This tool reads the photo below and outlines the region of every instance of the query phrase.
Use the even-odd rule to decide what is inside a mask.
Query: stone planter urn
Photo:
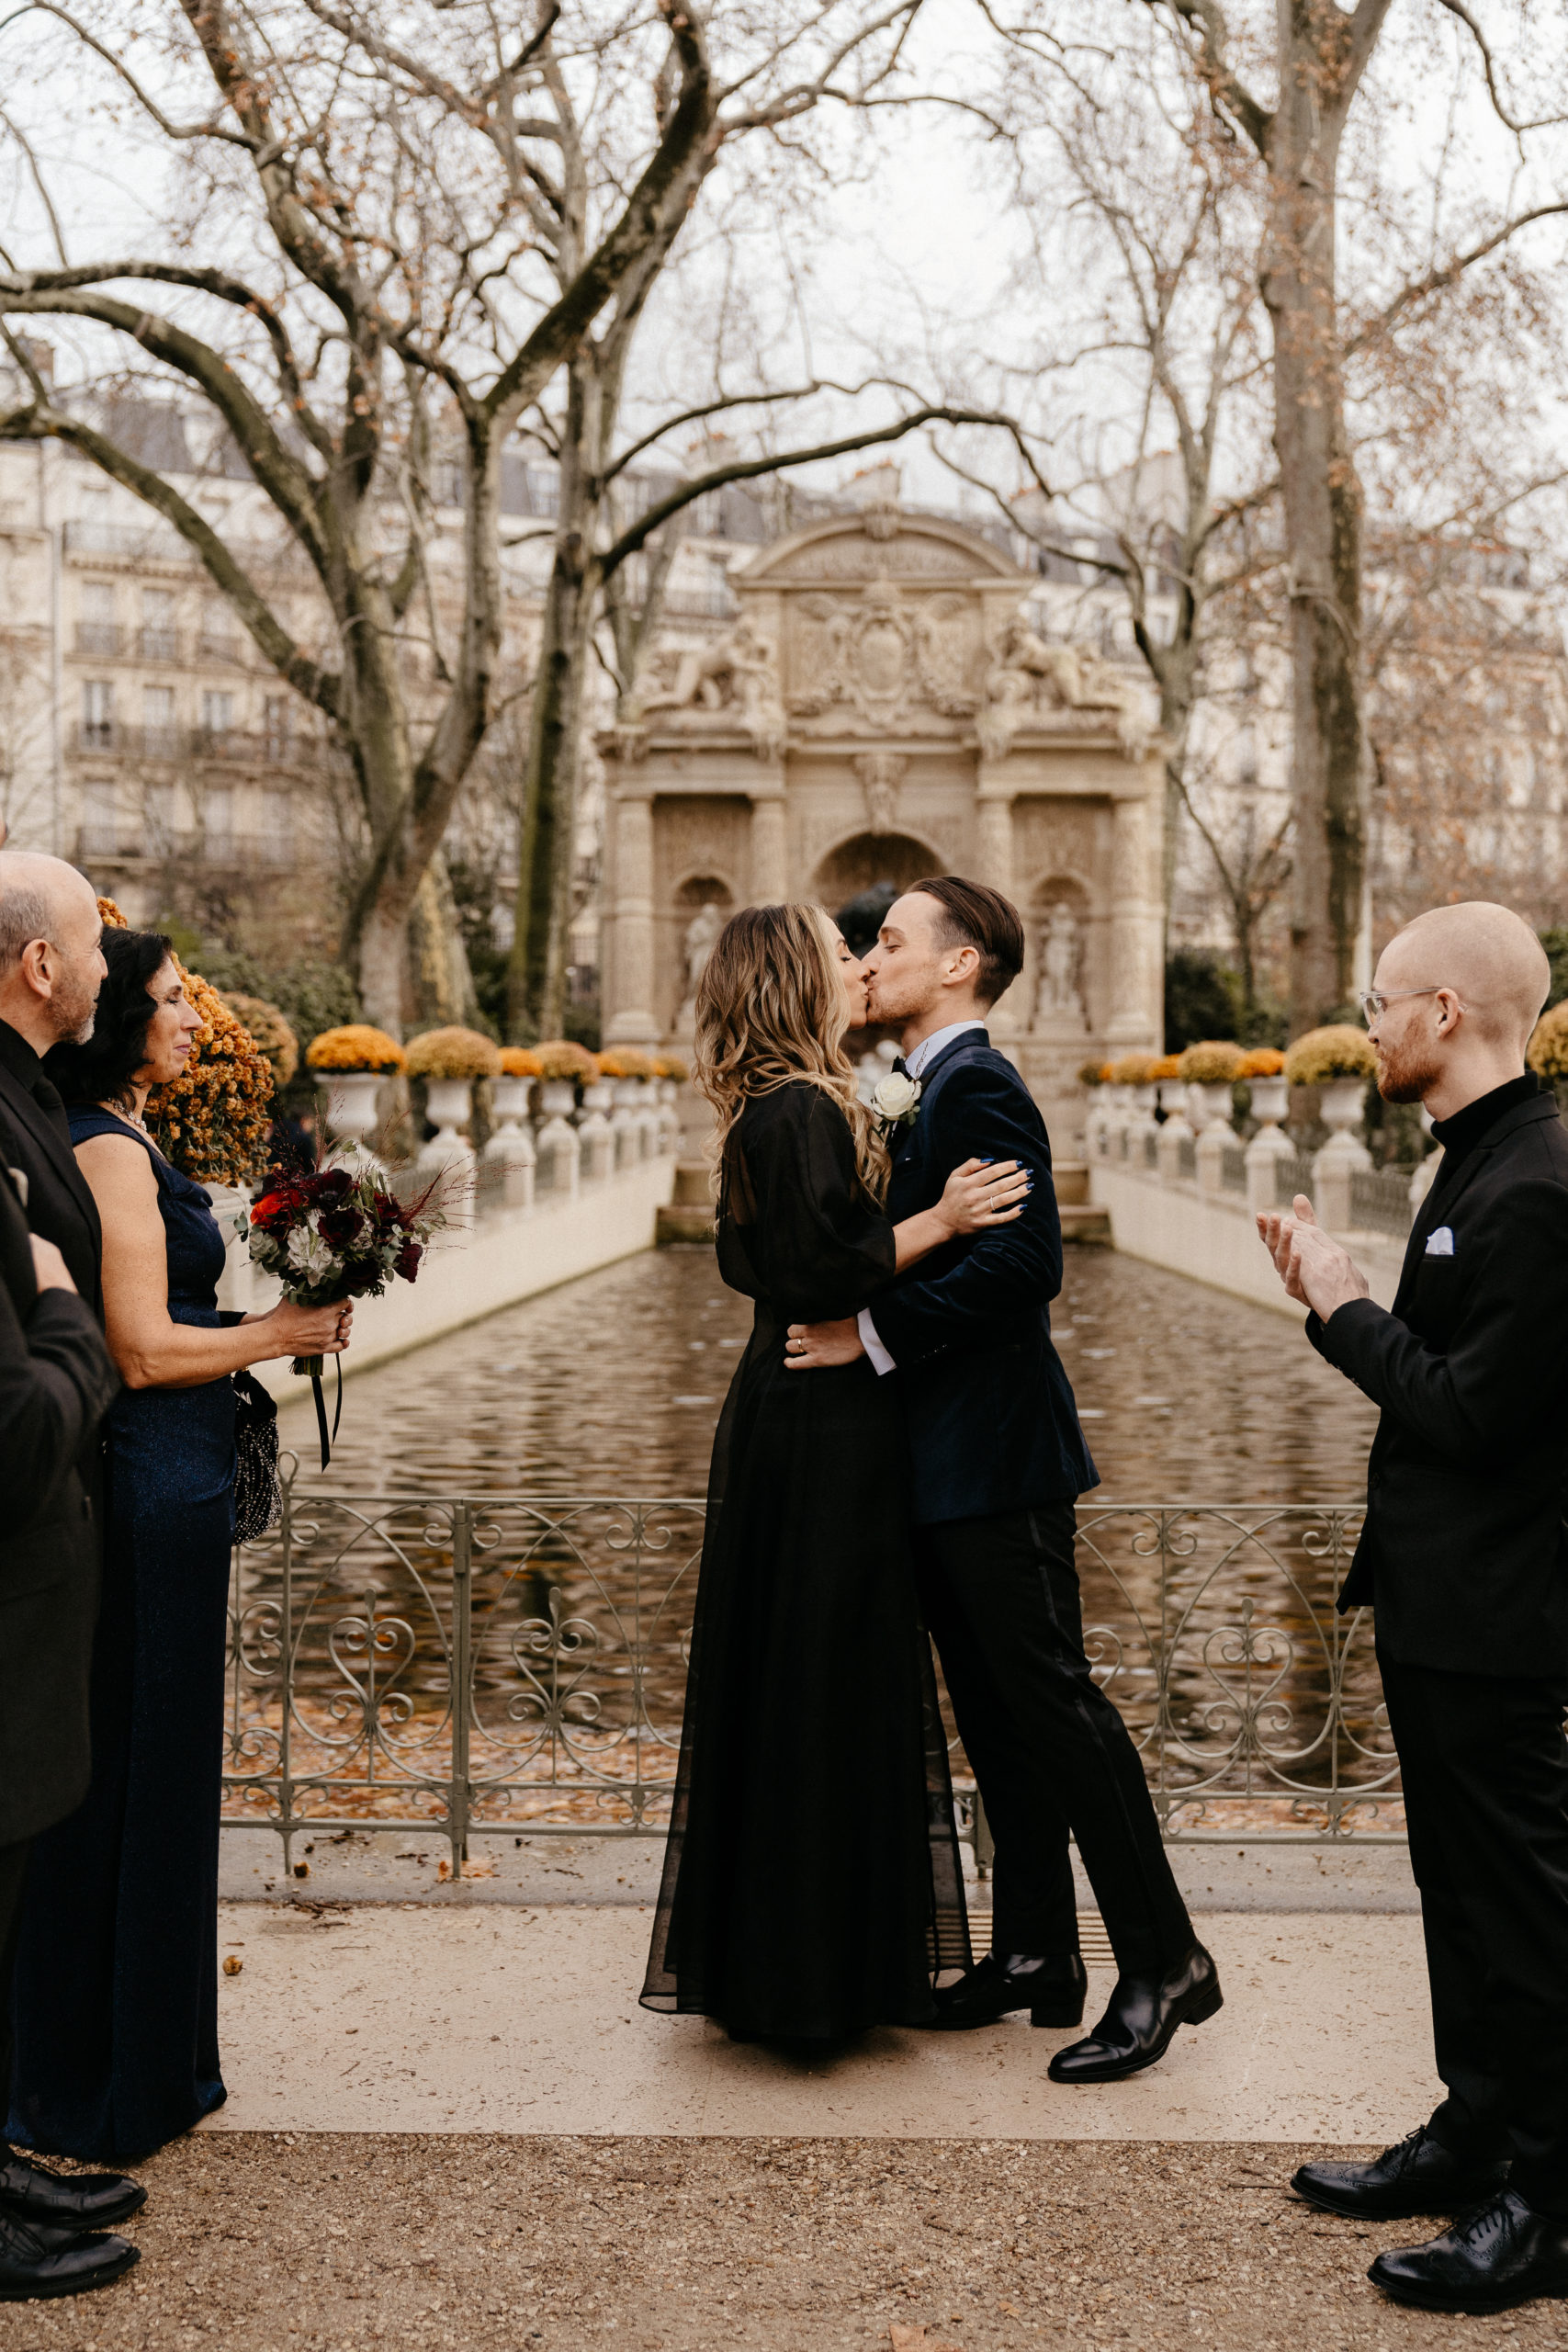
[[[1261,1122],[1246,1152],[1247,1205],[1252,1213],[1269,1213],[1282,1205],[1278,1200],[1277,1167],[1280,1160],[1293,1157],[1293,1147],[1281,1127],[1288,1102],[1288,1082],[1282,1075],[1253,1078],[1249,1082],[1253,1114]]]
[[[1188,1119],[1194,1132],[1200,1135],[1216,1125],[1229,1125],[1232,1118],[1233,1105],[1232,1086],[1227,1082],[1189,1085]]]
[[[1329,1080],[1320,1089],[1321,1114],[1332,1132],[1314,1159],[1313,1172],[1314,1204],[1320,1222],[1332,1230],[1345,1231],[1354,1224],[1352,1205],[1353,1176],[1372,1167],[1371,1157],[1359,1134],[1368,1080],[1359,1075]]]
[[[470,1080],[430,1077],[426,1081],[426,1109],[438,1132],[423,1145],[416,1163],[421,1170],[434,1171],[467,1165],[471,1170],[477,1163],[472,1146],[458,1129],[471,1118],[472,1102]]]
[[[324,1099],[324,1121],[337,1148],[333,1156],[346,1165],[380,1171],[381,1163],[368,1149],[367,1140],[378,1123],[378,1098],[383,1077],[375,1071],[332,1072],[318,1088]]]
[[[621,1079],[613,1081],[614,1108],[611,1123],[615,1142],[615,1164],[618,1169],[632,1165],[641,1155],[637,1115],[641,1103],[641,1082],[634,1079]]]
[[[1335,1079],[1324,1084],[1320,1091],[1322,1114],[1333,1136],[1347,1135],[1359,1128],[1362,1120],[1367,1083],[1365,1077],[1358,1075]]]
[[[636,1080],[637,1102],[635,1114],[638,1136],[639,1154],[642,1159],[650,1159],[657,1156],[659,1148],[659,1080],[650,1077]]]
[[[614,1089],[609,1080],[601,1079],[585,1087],[582,1099],[583,1114],[578,1129],[583,1173],[591,1182],[604,1181],[614,1169],[615,1141],[609,1115],[614,1104]]]
[[[492,1104],[496,1124],[485,1148],[485,1163],[502,1170],[503,1199],[508,1206],[530,1207],[533,1204],[536,1159],[534,1139],[526,1125],[532,1082],[528,1078],[503,1074],[492,1080]]]
[[[1279,1127],[1285,1117],[1288,1099],[1288,1084],[1283,1074],[1270,1077],[1256,1077],[1249,1080],[1252,1112],[1262,1126]]]
[[[574,1194],[579,1187],[579,1143],[577,1132],[570,1121],[576,1103],[576,1087],[572,1080],[547,1080],[541,1083],[541,1108],[544,1117],[536,1142],[539,1182],[558,1193]]]

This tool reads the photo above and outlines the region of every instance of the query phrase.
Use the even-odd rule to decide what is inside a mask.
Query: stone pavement
[[[815,2066],[729,2041],[705,2021],[649,2016],[635,2003],[650,1913],[630,1901],[537,1905],[511,1901],[225,1903],[222,1949],[243,1965],[220,1983],[227,2108],[138,2169],[152,2194],[134,2225],[143,2263],[109,2291],[61,2303],[0,2307],[0,2352],[1408,2352],[1568,2348],[1563,2304],[1463,2323],[1393,2309],[1364,2278],[1378,2248],[1428,2233],[1421,2223],[1366,2229],[1315,2213],[1289,2195],[1289,2174],[1307,2154],[1382,2143],[1424,2115],[1433,2096],[1417,1921],[1406,1912],[1215,1911],[1201,1921],[1224,1973],[1227,2007],[1144,2077],[1100,2091],[1068,2093],[1046,2082],[1045,2060],[1064,2036],[1014,2022],[972,2036],[886,2032]],[[1104,1960],[1091,1962],[1091,2004],[1111,1982]]]
[[[1410,1915],[1211,1913],[1201,1923],[1221,1967],[1227,2006],[1207,2027],[1184,2030],[1164,2064],[1125,2084],[1097,2090],[1061,2089],[1045,2078],[1050,2052],[1071,2035],[1032,2030],[1024,2017],[972,2035],[879,2031],[845,2052],[811,2064],[729,2040],[705,2019],[653,2015],[637,2005],[651,1915],[642,1907],[243,1905],[222,1906],[221,1947],[243,1963],[220,1986],[222,2047],[231,2098],[209,2131],[511,2132],[568,2134],[1188,2141],[1323,2140],[1382,2143],[1425,2117],[1436,2094],[1427,2040],[1419,1923]],[[1109,1959],[1091,1962],[1090,2018],[1113,1981]]]

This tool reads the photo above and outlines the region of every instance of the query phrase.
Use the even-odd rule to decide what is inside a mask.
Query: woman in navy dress
[[[224,2101],[217,2031],[216,1904],[234,1457],[234,1370],[274,1357],[338,1352],[346,1343],[351,1310],[279,1306],[262,1317],[220,1313],[215,1297],[226,1250],[206,1191],[164,1159],[141,1123],[148,1091],[181,1074],[201,1023],[164,936],[111,928],[101,943],[108,968],[89,1042],[54,1048],[45,1065],[66,1102],[78,1159],[101,1214],[107,1338],[124,1385],[106,1420],[103,1595],[95,1645],[92,1701],[93,1781],[82,1808],[39,1840],[32,1853],[16,1986],[16,2044],[9,2137],[27,2146],[84,2159],[149,2154]]]

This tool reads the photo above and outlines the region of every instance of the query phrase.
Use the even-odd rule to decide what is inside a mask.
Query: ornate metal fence
[[[234,1557],[225,1817],[291,1838],[347,1828],[434,1832],[450,1840],[455,1865],[475,1838],[507,1833],[628,1836],[662,1826],[673,1781],[704,1507],[690,1499],[315,1493],[288,1481],[280,1527]],[[1402,1826],[1396,1770],[1365,1614],[1338,1619],[1332,1606],[1360,1516],[1351,1506],[1106,1505],[1079,1506],[1078,1541],[1090,1658],[1138,1742],[1167,1837],[1182,1841],[1266,1838],[1312,1843],[1397,1838]],[[964,1828],[985,1860],[987,1835],[956,1740],[953,1760]]]

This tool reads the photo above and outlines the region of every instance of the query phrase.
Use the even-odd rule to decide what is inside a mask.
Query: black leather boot
[[[1537,2211],[1515,2190],[1508,2188],[1431,2242],[1415,2247],[1388,2250],[1374,2260],[1367,2276],[1394,2301],[1444,2312],[1484,2314],[1500,2312],[1535,2299],[1568,2295],[1568,2220]]]
[[[110,2284],[134,2266],[140,2257],[137,2246],[117,2236],[88,2233],[24,2221],[9,2213],[0,2212],[0,2301],[22,2301],[73,2295]]]
[[[1451,2153],[1423,2125],[1371,2163],[1328,2162],[1305,2165],[1293,2175],[1291,2187],[1305,2200],[1324,2210],[1351,2218],[1400,2219],[1427,2213],[1461,2213],[1495,2198],[1505,2186],[1508,2168],[1506,2160],[1480,2163]]]
[[[1081,2021],[1087,1990],[1087,1975],[1080,1954],[1074,1951],[1058,1955],[988,1954],[954,1984],[936,1991],[935,2030],[966,2030],[987,2026],[1014,2012],[1028,2007],[1033,2027],[1073,2027]]]
[[[1195,1944],[1180,1962],[1158,1977],[1119,1976],[1109,2006],[1092,2034],[1055,2053],[1047,2071],[1053,2080],[1073,2086],[1117,2081],[1158,2063],[1182,2023],[1200,2024],[1214,2015],[1224,2004],[1215,1963],[1203,1947]]]
[[[79,2232],[110,2227],[135,2213],[146,2202],[146,2188],[129,2177],[108,2174],[64,2175],[52,2172],[0,2141],[0,2211],[31,2222]]]

